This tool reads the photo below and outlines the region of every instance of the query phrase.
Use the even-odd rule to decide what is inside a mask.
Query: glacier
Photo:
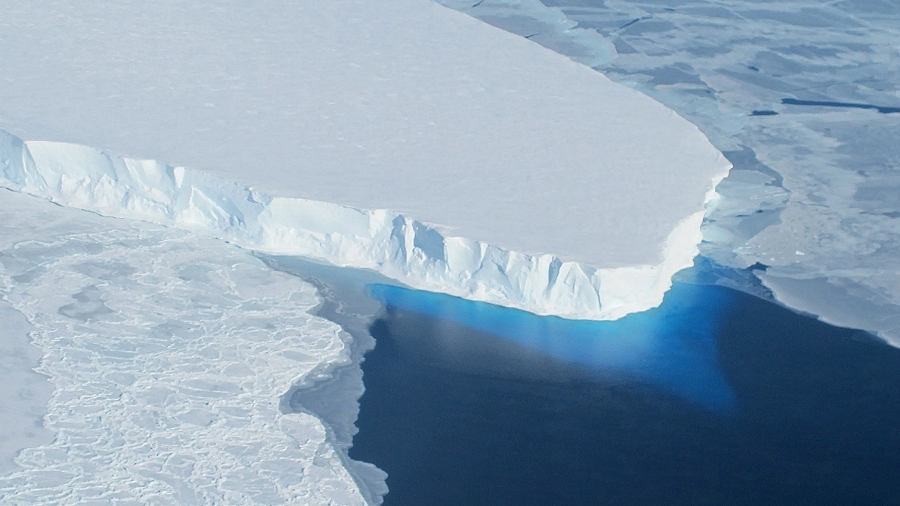
[[[568,318],[611,319],[659,305],[674,273],[691,265],[697,250],[703,213],[731,165],[693,125],[657,102],[553,51],[426,0],[377,3],[349,0],[288,8],[278,3],[204,2],[124,8],[116,2],[79,3],[60,0],[37,6],[10,3],[0,24],[0,40],[6,49],[1,56],[0,111],[7,187],[108,215],[190,227],[259,251],[305,255],[342,265],[372,269],[417,288]]]

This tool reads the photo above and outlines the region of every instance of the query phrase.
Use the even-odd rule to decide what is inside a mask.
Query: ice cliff
[[[528,255],[471,239],[444,235],[437,229],[406,216],[385,210],[363,210],[331,203],[295,198],[273,197],[208,173],[169,165],[161,162],[126,158],[89,147],[53,142],[26,142],[0,130],[0,166],[5,187],[51,200],[61,205],[88,210],[101,214],[181,227],[218,237],[242,246],[271,253],[301,255],[341,265],[375,270],[417,288],[448,293],[535,312],[577,318],[610,319],[659,304],[674,272],[690,265],[697,252],[703,211],[699,211],[681,221],[668,237],[661,264],[599,269],[577,262],[563,261],[552,255]]]

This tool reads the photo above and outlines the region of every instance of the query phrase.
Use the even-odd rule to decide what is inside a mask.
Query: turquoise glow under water
[[[732,306],[728,292],[713,292],[694,285],[675,283],[660,307],[613,321],[587,321],[535,315],[527,312],[435,293],[425,292],[384,284],[368,285],[370,295],[386,305],[460,324],[518,344],[556,359],[606,375],[627,377],[668,391],[717,412],[730,413],[737,411],[736,395],[720,370],[716,338],[719,325]]]

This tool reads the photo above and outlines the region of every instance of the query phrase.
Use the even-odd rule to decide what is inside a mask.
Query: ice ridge
[[[151,160],[138,160],[86,146],[59,142],[27,141],[0,130],[0,186],[103,215],[140,220],[187,229],[220,238],[246,248],[276,254],[301,255],[336,265],[370,269],[415,288],[522,309],[538,314],[583,319],[614,319],[659,305],[676,272],[691,265],[698,252],[704,211],[700,210],[681,221],[668,236],[661,263],[598,269],[575,261],[564,261],[551,254],[532,255],[461,237],[455,237],[405,215],[382,209],[368,210],[300,198],[274,197],[202,171]],[[716,198],[715,185],[726,175],[727,169],[710,182],[704,203],[709,204]]]

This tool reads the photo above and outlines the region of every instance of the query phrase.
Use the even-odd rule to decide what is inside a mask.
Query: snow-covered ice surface
[[[52,387],[47,377],[35,372],[43,351],[31,343],[28,333],[32,330],[25,317],[14,309],[5,299],[0,298],[0,321],[3,327],[0,331],[0,378],[4,384],[0,393],[0,475],[8,474],[15,469],[14,459],[22,449],[50,442],[54,435],[42,425],[47,403],[52,393]]]
[[[311,314],[321,303],[314,286],[270,267],[248,252],[216,240],[151,224],[104,218],[91,213],[64,208],[24,195],[0,189],[0,291],[5,311],[17,311],[22,322],[3,318],[7,332],[21,331],[27,318],[33,343],[44,353],[37,370],[54,388],[48,404],[44,397],[46,428],[54,434],[18,454],[17,470],[0,478],[0,504],[374,504],[383,492],[383,473],[366,464],[350,461],[325,424],[311,413],[285,413],[283,397],[287,392],[315,384],[352,359],[349,337],[337,324]],[[9,385],[30,373],[26,368],[4,370],[3,381]],[[3,415],[5,434],[19,430]],[[26,414],[40,416],[37,400]]]
[[[647,93],[695,123],[736,166],[717,189],[721,196],[705,221],[701,254],[722,265],[744,269],[757,263],[768,268],[755,271],[777,300],[834,324],[869,330],[900,346],[900,143],[900,4],[895,0],[794,1],[624,0],[546,0],[543,10],[532,5],[527,9],[505,0],[463,3],[452,0],[440,1],[511,31],[564,51],[571,36],[541,24],[564,15],[559,23],[578,30],[595,30],[615,45],[618,56],[595,67],[613,79]],[[582,61],[585,51],[582,46],[566,53]]]
[[[612,318],[658,305],[675,271],[690,266],[696,253],[702,212],[730,165],[696,127],[657,102],[555,52],[427,0],[365,1],[359,0],[307,3],[217,1],[137,3],[53,1],[41,3],[4,2],[0,26],[0,128],[29,141],[64,141],[133,157],[164,161],[157,174],[111,173],[105,160],[119,156],[35,142],[28,146],[46,188],[37,179],[23,190],[106,214],[135,216],[137,204],[145,220],[202,224],[221,237],[273,252],[317,255],[337,264],[373,268],[413,286],[530,310],[580,318]],[[585,52],[585,62],[605,61],[613,52],[608,40],[560,26],[559,33]],[[177,189],[186,211],[165,215]],[[135,178],[141,179],[141,204],[128,200]],[[203,188],[182,186],[199,178],[205,181]],[[320,205],[299,198],[348,206]]]

